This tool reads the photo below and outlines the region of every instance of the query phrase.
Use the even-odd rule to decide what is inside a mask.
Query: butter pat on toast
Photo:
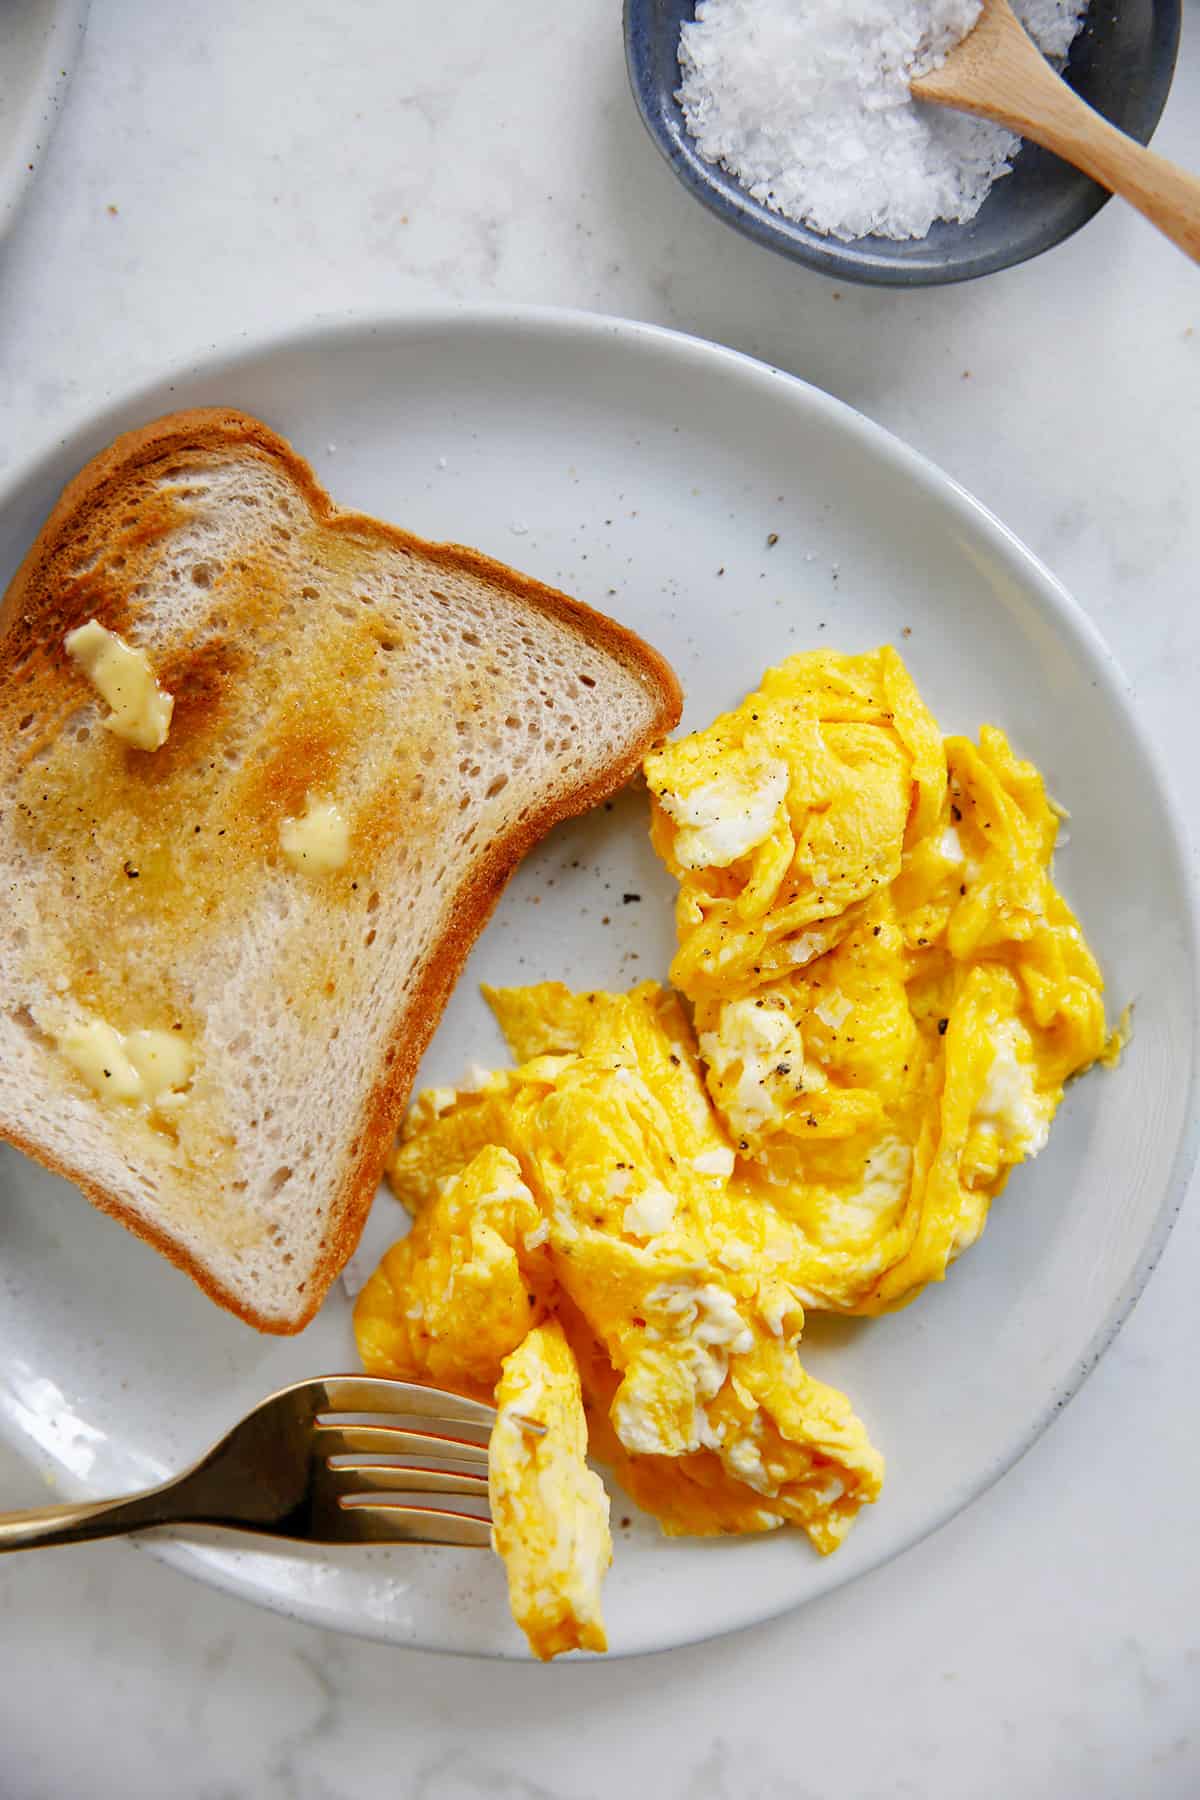
[[[551,825],[614,792],[679,717],[679,686],[662,658],[614,622],[466,548],[426,543],[384,523],[337,509],[290,446],[260,422],[230,410],[175,414],[119,439],[68,486],[10,587],[0,612],[0,861],[9,895],[0,924],[0,1134],[57,1172],[183,1267],[218,1301],[261,1330],[294,1333],[308,1321],[356,1243],[419,1059],[468,952],[517,861]]]

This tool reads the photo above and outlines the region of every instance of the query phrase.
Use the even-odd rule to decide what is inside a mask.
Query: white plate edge
[[[0,242],[12,228],[38,175],[71,82],[87,23],[91,0],[59,0],[42,59],[41,72],[48,77],[25,97],[16,135],[13,162],[7,170],[0,170]]]

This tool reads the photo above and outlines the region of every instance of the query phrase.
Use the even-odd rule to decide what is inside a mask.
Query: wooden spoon
[[[941,67],[911,81],[911,90],[915,98],[992,119],[1069,161],[1105,187],[1129,201],[1190,256],[1200,262],[1200,179],[1148,150],[1107,122],[1053,72],[1005,0],[983,0],[982,14],[972,31],[949,53]]]

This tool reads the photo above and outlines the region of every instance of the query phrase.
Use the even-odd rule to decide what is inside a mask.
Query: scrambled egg
[[[506,1566],[513,1617],[526,1631],[531,1648],[543,1660],[572,1649],[606,1650],[607,1642],[601,1614],[600,1588],[612,1555],[608,1496],[599,1478],[586,1465],[587,1434],[578,1369],[560,1324],[552,1320],[535,1328],[505,1360],[495,1395],[497,1418],[489,1451],[489,1492],[494,1523],[493,1541]]]
[[[547,1286],[550,1274],[536,1248],[527,1251],[526,1241],[536,1236],[541,1214],[511,1153],[488,1144],[435,1196],[414,1223],[413,1231],[387,1253],[361,1294],[355,1313],[355,1329],[362,1360],[372,1373],[448,1387],[491,1402],[502,1359],[518,1348],[546,1313],[536,1291]]]
[[[851,657],[816,652],[789,657],[734,713],[646,758],[655,845],[679,881],[674,985],[691,1003],[711,1100],[739,1155],[733,1185],[748,1206],[769,1209],[790,1240],[787,1273],[808,1307],[872,1314],[908,1301],[976,1239],[1012,1165],[1042,1149],[1067,1078],[1116,1051],[1106,1031],[1100,971],[1050,872],[1058,821],[1036,768],[1016,758],[1001,732],[985,725],[978,742],[941,736],[895,651]]]
[[[976,1239],[1011,1167],[1043,1146],[1067,1078],[1118,1049],[1106,1032],[1099,970],[1049,871],[1058,822],[1039,775],[989,726],[978,743],[941,736],[897,654],[886,648],[867,656],[796,655],[733,713],[646,758],[654,843],[679,882],[674,992],[648,982],[627,994],[573,993],[559,983],[486,991],[518,1066],[418,1097],[387,1169],[415,1222],[361,1293],[354,1322],[366,1368],[498,1399],[491,1458],[495,1543],[507,1565],[513,1609],[537,1655],[604,1645],[598,1586],[610,1554],[606,1511],[584,1457],[587,1444],[669,1534],[749,1533],[796,1523],[827,1554],[882,1488],[883,1462],[845,1396],[805,1373],[797,1353],[806,1308],[876,1315],[910,1300]]]
[[[671,1533],[748,1532],[798,1523],[824,1553],[837,1547],[861,1506],[880,1492],[883,1464],[845,1397],[806,1374],[794,1353],[805,1315],[791,1284],[775,1270],[785,1239],[764,1208],[751,1217],[731,1185],[735,1154],[709,1102],[691,1028],[677,998],[650,982],[627,995],[577,994],[551,984],[487,992],[520,1066],[490,1075],[472,1090],[430,1090],[415,1103],[389,1167],[389,1180],[415,1214],[412,1232],[390,1251],[359,1297],[355,1321],[360,1351],[370,1372],[436,1381],[475,1395],[504,1394],[513,1352],[522,1341],[536,1344],[546,1311],[556,1313],[586,1387],[591,1442],[643,1507]],[[511,1517],[496,1542],[508,1562],[517,1615],[534,1645],[585,1642],[602,1627],[588,1590],[565,1581],[534,1588],[519,1574]],[[580,1530],[567,1513],[554,1524],[548,1483],[520,1516],[529,1526],[528,1550],[550,1566],[550,1546]],[[587,1472],[580,1453],[557,1489],[571,1507]],[[511,1439],[502,1417],[492,1439],[494,1469]],[[566,1442],[554,1455],[560,1471],[573,1460]],[[606,1562],[593,1542],[590,1567]]]

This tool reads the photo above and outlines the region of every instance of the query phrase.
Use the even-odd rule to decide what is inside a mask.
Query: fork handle
[[[154,1525],[177,1521],[177,1515],[165,1503],[165,1490],[151,1489],[146,1492],[109,1500],[45,1506],[0,1516],[0,1553],[17,1550],[118,1536]]]

